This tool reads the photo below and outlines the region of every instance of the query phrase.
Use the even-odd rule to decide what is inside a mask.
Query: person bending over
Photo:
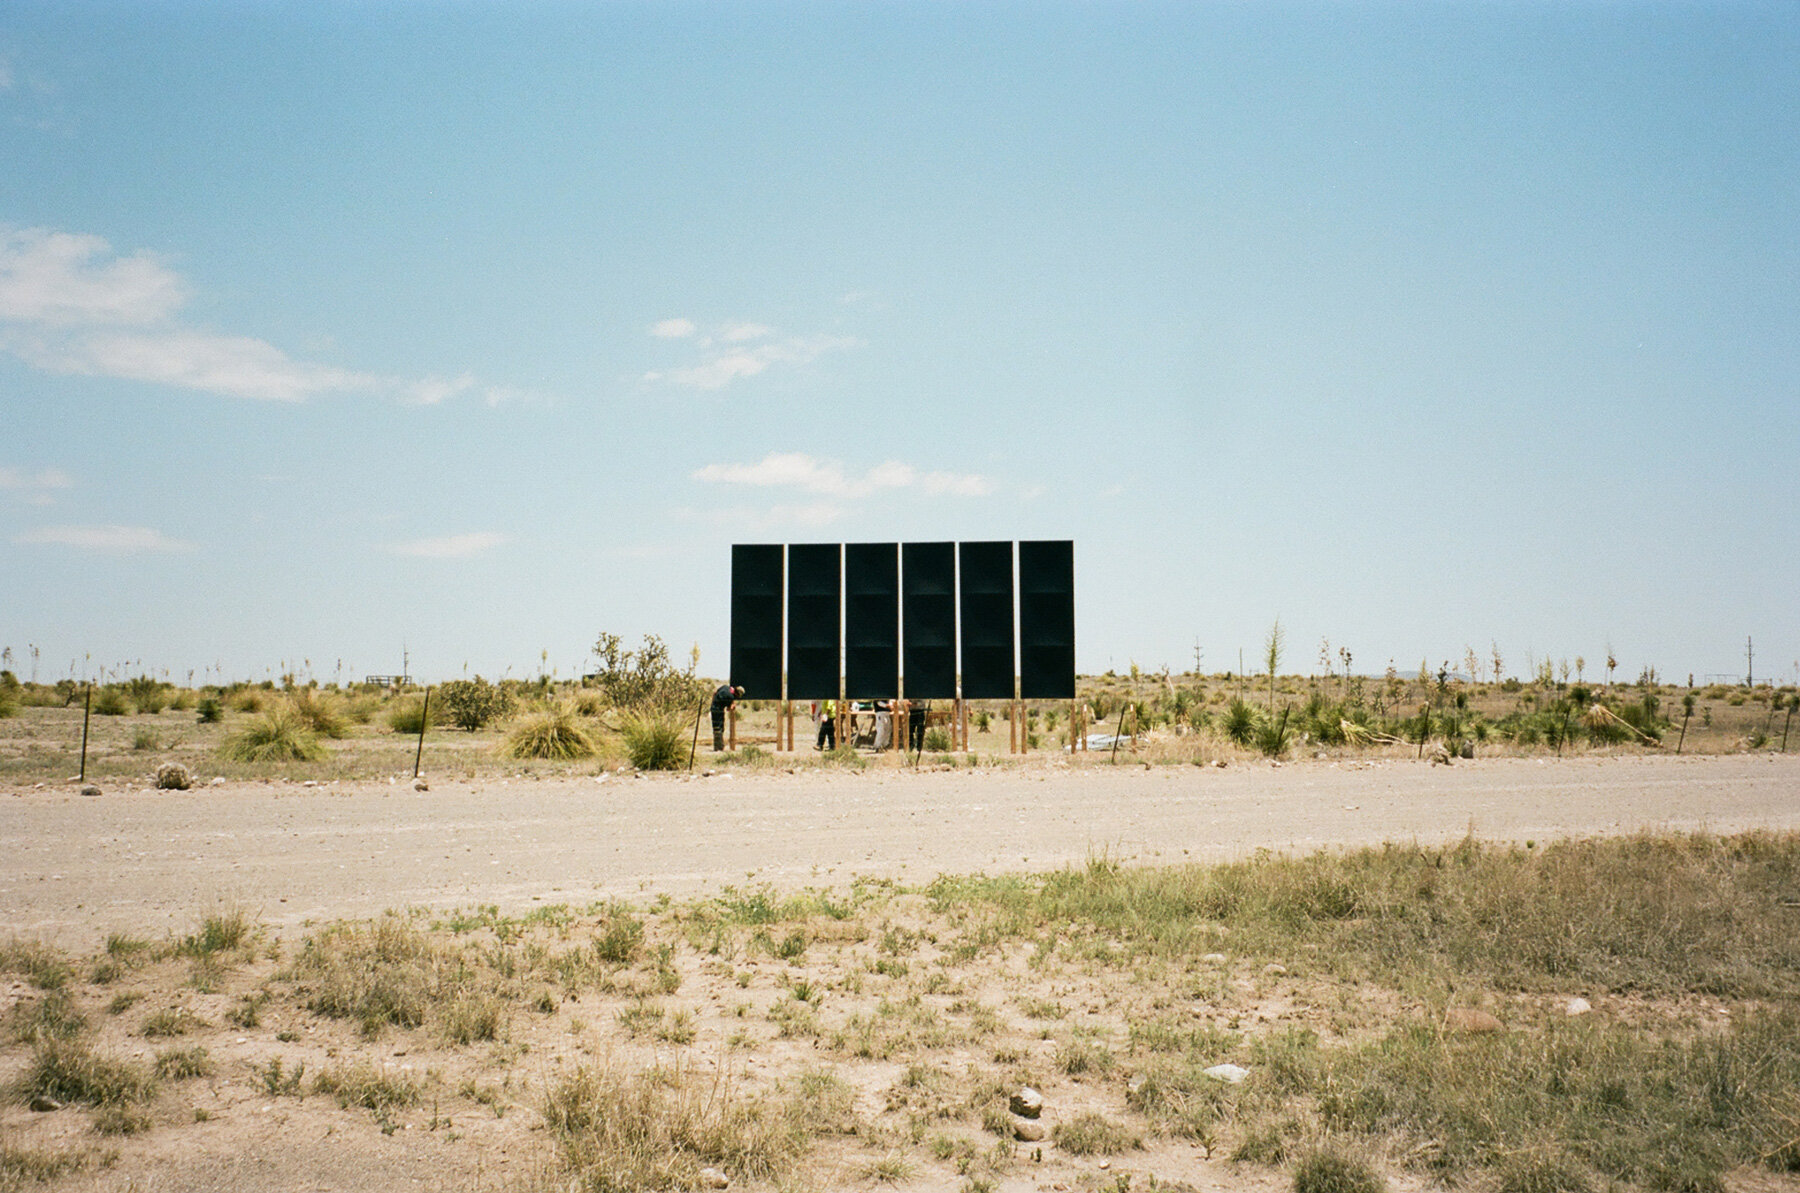
[[[715,752],[721,752],[725,749],[724,734],[726,713],[744,693],[744,689],[726,684],[716,689],[713,695],[710,708]]]

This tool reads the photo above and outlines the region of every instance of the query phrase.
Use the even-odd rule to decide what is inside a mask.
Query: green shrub
[[[645,712],[626,713],[621,720],[620,730],[628,757],[633,765],[641,770],[668,770],[679,769],[687,765],[691,749],[687,723],[672,716]]]
[[[223,718],[223,708],[220,700],[214,697],[207,697],[200,700],[197,713],[197,724],[219,723]]]
[[[940,754],[949,752],[952,747],[949,733],[947,729],[941,726],[931,728],[927,730],[924,741],[924,747],[926,751]]]
[[[513,701],[509,693],[477,676],[474,680],[451,680],[437,688],[437,696],[450,723],[468,732],[474,732],[510,711]]]
[[[591,757],[596,751],[594,742],[581,726],[578,712],[571,702],[538,709],[521,717],[508,732],[500,753],[507,757],[569,760]]]
[[[125,716],[131,711],[131,704],[125,692],[115,685],[107,685],[94,692],[92,703],[93,714],[105,716]]]
[[[388,711],[386,720],[390,728],[397,734],[418,735],[424,729],[425,711],[424,700],[408,698],[395,702]]]
[[[313,730],[289,705],[282,703],[257,716],[225,739],[219,748],[220,755],[228,760],[249,763],[321,760],[327,756],[326,748],[319,742]]]
[[[160,712],[168,703],[163,683],[149,676],[140,676],[126,682],[123,686],[125,695],[139,714],[154,714]]]
[[[647,635],[638,651],[624,650],[620,635],[602,632],[593,650],[599,664],[592,678],[609,704],[617,708],[644,711],[687,711],[695,708],[707,692],[706,684],[695,675],[696,653],[685,672],[672,665],[666,644],[656,635]]]

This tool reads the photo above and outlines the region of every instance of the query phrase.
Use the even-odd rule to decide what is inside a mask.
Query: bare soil
[[[179,792],[109,782],[101,797],[81,797],[73,782],[21,787],[0,795],[0,915],[13,931],[73,948],[95,948],[110,931],[146,935],[188,931],[199,916],[222,904],[242,905],[279,929],[401,908],[491,905],[516,915],[543,901],[581,904],[604,898],[686,897],[749,884],[843,888],[860,875],[923,883],[940,874],[1052,869],[1097,855],[1143,864],[1230,860],[1262,849],[1296,852],[1390,841],[1535,840],[1673,829],[1720,832],[1800,826],[1800,754],[1681,757],[1630,755],[1477,759],[1439,767],[1405,758],[1151,767],[1035,755],[1008,767],[906,769],[890,756],[862,771],[746,767],[697,776],[619,773],[573,777],[436,779],[421,793],[408,778],[328,782],[236,781]]]
[[[110,780],[97,798],[61,782],[0,791],[0,914],[11,933],[94,954],[110,932],[159,939],[188,932],[219,907],[245,907],[265,926],[257,950],[214,983],[196,985],[185,960],[164,959],[103,983],[75,982],[102,1052],[146,1062],[164,1046],[204,1045],[215,1068],[211,1076],[166,1085],[143,1134],[100,1137],[86,1111],[0,1107],[0,1142],[90,1157],[85,1169],[54,1181],[56,1190],[533,1189],[559,1187],[541,1111],[543,1092],[580,1064],[725,1063],[751,1088],[772,1089],[806,1071],[830,1070],[853,1088],[863,1134],[821,1143],[801,1186],[1052,1193],[1160,1184],[1273,1191],[1291,1183],[1279,1170],[1227,1163],[1226,1148],[1153,1135],[1119,1155],[1072,1155],[1049,1143],[1017,1145],[1007,1163],[990,1160],[997,1141],[960,1111],[977,1070],[1031,1076],[1045,1093],[1052,1124],[1088,1111],[1127,1121],[1126,1072],[1065,1074],[1056,1053],[1074,1037],[1122,1048],[1130,1023],[1149,1015],[1269,1031],[1299,1025],[1331,1035],[1342,997],[1236,956],[1218,961],[1217,998],[1170,1002],[1166,991],[1068,973],[1034,974],[1022,946],[979,965],[943,968],[936,937],[949,931],[920,899],[901,895],[874,929],[913,941],[903,976],[877,970],[884,942],[821,918],[803,955],[784,958],[740,940],[722,956],[679,946],[676,989],[586,993],[545,1013],[518,1007],[497,1041],[457,1046],[415,1030],[362,1038],[353,1025],[306,1013],[281,970],[316,925],[422,908],[414,923],[485,905],[506,916],[621,897],[639,906],[738,889],[846,888],[859,876],[922,884],[939,874],[1050,869],[1096,857],[1155,865],[1404,840],[1534,840],[1637,832],[1800,828],[1800,759],[1779,756],[1498,758],[1436,766],[1403,758],[1151,767],[1038,755],[1016,765],[906,770],[884,759],[862,771],[748,767],[702,776],[598,776],[411,781],[229,782],[176,793]],[[313,1074],[359,1062],[419,1081],[424,1100],[384,1118],[319,1095],[271,1094],[263,1077],[274,1058]],[[918,1006],[918,1024],[896,1015],[885,1054],[859,1055],[831,1036],[882,1003]],[[186,1009],[197,1026],[175,1040],[144,1037],[147,1015]],[[944,1159],[894,1124],[941,1110]],[[254,1028],[232,1026],[232,1009],[258,990],[278,993]],[[0,976],[0,1014],[39,997],[24,981]],[[797,988],[815,988],[819,1027],[794,1029]],[[1792,1192],[1795,1181],[1747,1171],[1734,1184]],[[22,1073],[29,1052],[14,1046],[0,1060],[0,1084]],[[1503,1018],[1548,1014],[1549,1007],[1495,1004]],[[1628,1016],[1631,1006],[1596,999],[1596,1014]],[[629,1023],[625,1010],[648,1005],[657,1017]],[[657,1033],[684,1021],[686,1038]],[[1421,1185],[1399,1172],[1400,1193]]]

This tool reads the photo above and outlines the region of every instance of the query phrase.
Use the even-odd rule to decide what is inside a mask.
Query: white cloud
[[[142,332],[104,332],[46,339],[23,337],[3,343],[28,363],[51,372],[144,381],[250,399],[296,402],[327,392],[399,392],[400,384],[368,374],[294,361],[268,342],[248,337],[225,336],[176,328]]]
[[[187,299],[181,279],[146,251],[127,257],[110,257],[110,246],[100,237],[39,229],[0,230],[0,320],[51,326],[152,323],[171,317]]]
[[[125,553],[188,551],[195,549],[193,544],[170,538],[154,528],[116,525],[64,525],[45,527],[23,533],[14,539],[15,543],[60,545],[101,552]]]
[[[470,389],[475,383],[474,378],[467,373],[452,379],[428,378],[405,385],[402,390],[405,400],[418,405],[434,405]],[[497,404],[490,400],[489,405]]]
[[[659,321],[652,326],[651,334],[659,338],[682,338],[694,335],[697,326],[691,321],[685,318],[671,318]]]
[[[764,325],[747,322],[738,322],[725,325],[719,333],[719,338],[728,342],[739,343],[762,338],[771,333],[772,329]]]
[[[30,505],[44,506],[55,503],[51,491],[69,488],[73,484],[69,476],[60,470],[51,468],[41,469],[34,473],[11,467],[0,466],[0,490],[19,494],[21,500]]]
[[[754,325],[731,325],[719,336],[731,347],[707,349],[711,353],[698,364],[647,373],[643,379],[650,381],[665,379],[686,387],[707,390],[720,389],[739,379],[756,376],[776,364],[802,366],[829,352],[856,347],[861,342],[853,338],[829,336],[789,337],[751,347],[743,346],[744,339],[769,335],[769,329]]]
[[[437,403],[474,386],[472,377],[406,379],[297,360],[263,339],[204,331],[183,325],[177,318],[189,295],[185,281],[153,252],[117,255],[102,237],[36,228],[18,230],[0,227],[0,348],[47,372],[124,379],[257,400],[297,402],[326,393],[364,393],[420,404]]]
[[[388,549],[396,554],[412,557],[442,559],[471,557],[503,544],[506,540],[505,536],[492,532],[472,532],[456,535],[424,538],[391,545]]]
[[[874,466],[860,476],[851,475],[839,462],[822,460],[800,453],[771,453],[754,464],[709,464],[695,471],[691,478],[706,483],[785,488],[841,499],[862,499],[879,492],[912,489],[934,496],[983,497],[995,492],[993,481],[977,474],[960,474],[941,471],[923,472],[901,461],[888,461]]]

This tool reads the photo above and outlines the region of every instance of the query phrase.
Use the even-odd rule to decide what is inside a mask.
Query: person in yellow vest
[[[818,718],[818,726],[815,748],[822,750],[831,750],[836,748],[836,701],[826,700],[821,703],[815,702],[814,706],[815,714]]]

